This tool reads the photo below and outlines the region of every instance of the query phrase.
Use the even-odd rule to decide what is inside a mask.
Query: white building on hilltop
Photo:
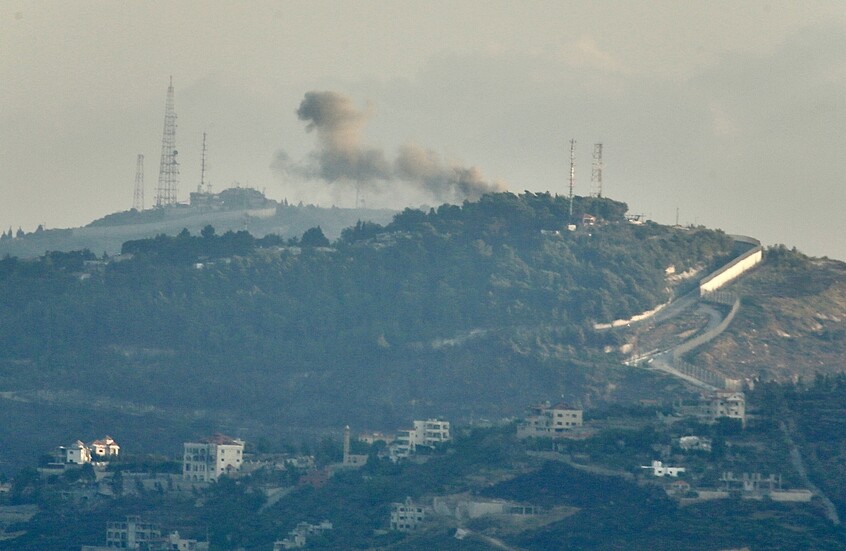
[[[583,410],[560,403],[552,406],[547,402],[529,407],[523,422],[518,425],[517,432],[518,438],[538,437],[561,438],[568,432],[575,428],[583,426]]]
[[[427,420],[415,420],[412,428],[399,430],[396,437],[390,448],[391,458],[395,460],[408,457],[416,452],[417,447],[422,446],[432,448],[440,444],[451,441],[450,422],[437,419],[429,419]]]
[[[183,476],[185,480],[205,482],[217,481],[221,475],[234,473],[240,470],[243,462],[244,441],[235,439],[218,433],[197,442],[184,442],[183,467]]]

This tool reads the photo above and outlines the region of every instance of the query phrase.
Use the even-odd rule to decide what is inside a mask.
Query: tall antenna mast
[[[575,139],[570,139],[570,165],[569,188],[569,218],[572,219],[573,211],[573,192],[575,181],[575,146],[576,142]]]
[[[203,138],[201,156],[201,177],[200,182],[197,189],[198,193],[206,192],[210,192],[210,184],[207,188],[205,181],[206,163],[206,155],[207,151],[206,142],[206,132],[203,133]]]
[[[137,157],[133,201],[132,208],[138,211],[144,210],[144,154],[138,154]]]
[[[174,109],[174,91],[171,75],[167,92],[160,166],[156,199],[156,207],[176,206],[179,171],[179,167],[175,145],[176,115]]]
[[[603,172],[602,151],[603,146],[601,142],[594,144],[593,158],[592,175],[591,179],[592,189],[596,189],[596,196],[602,198],[602,170]]]

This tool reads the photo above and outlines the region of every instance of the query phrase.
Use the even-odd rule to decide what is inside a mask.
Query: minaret
[[[343,450],[343,464],[346,465],[350,463],[350,428],[348,424],[344,429]]]
[[[177,198],[179,167],[175,145],[176,115],[174,109],[174,90],[171,76],[167,93],[159,176],[156,197],[156,208],[177,205]]]

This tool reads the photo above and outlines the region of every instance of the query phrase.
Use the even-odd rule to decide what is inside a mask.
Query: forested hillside
[[[46,388],[51,400],[69,400],[77,404],[125,404],[141,411],[164,411],[167,417],[210,415],[244,428],[245,419],[288,427],[315,428],[353,423],[374,428],[398,426],[414,415],[443,414],[459,418],[512,415],[537,399],[583,399],[591,383],[602,389],[607,381],[595,374],[617,358],[602,351],[616,337],[591,331],[592,323],[631,316],[668,300],[665,268],[715,265],[731,253],[732,241],[723,232],[626,223],[626,204],[599,198],[576,198],[574,219],[586,212],[597,217],[597,224],[568,231],[568,199],[542,194],[500,194],[460,206],[446,205],[428,212],[405,210],[389,224],[359,223],[330,244],[318,228],[288,241],[272,235],[257,239],[245,232],[218,234],[209,226],[199,236],[188,233],[125,243],[120,261],[99,259],[89,252],[49,254],[33,262],[7,257],[0,262],[0,390],[30,400],[44,399]]]

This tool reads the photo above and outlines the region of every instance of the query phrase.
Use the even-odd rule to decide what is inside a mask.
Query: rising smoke
[[[283,151],[278,151],[271,165],[275,171],[299,176],[311,180],[315,179],[335,185],[356,185],[378,190],[382,186],[407,186],[418,191],[423,191],[434,200],[451,202],[476,199],[487,192],[504,190],[503,185],[485,180],[479,169],[444,162],[435,152],[412,144],[403,145],[392,163],[381,149],[363,146],[362,133],[367,121],[372,115],[372,110],[358,110],[350,98],[332,91],[309,91],[305,96],[296,112],[300,120],[307,122],[306,130],[317,132],[317,145],[304,162],[295,162]]]

